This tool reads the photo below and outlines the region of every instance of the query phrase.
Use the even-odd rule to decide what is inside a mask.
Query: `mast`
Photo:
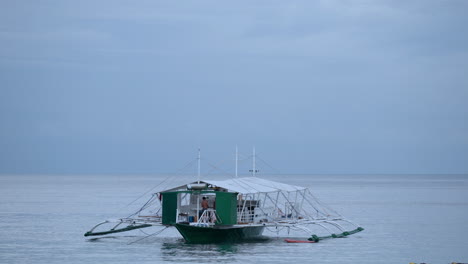
[[[256,162],[255,158],[256,160],[255,149],[255,145],[253,148],[253,173],[252,171],[253,177],[255,177],[256,169]]]
[[[200,148],[198,148],[198,166],[197,181],[198,185],[200,182],[200,164],[201,160],[200,162],[201,159]]]
[[[200,184],[200,161],[201,159],[200,148],[198,148],[198,166],[197,179],[197,183]],[[199,221],[198,216],[199,218],[200,206],[200,194],[198,194],[197,197],[197,207],[196,216],[197,222]]]
[[[236,148],[235,163],[235,178],[239,177],[238,176],[238,147],[236,144]]]

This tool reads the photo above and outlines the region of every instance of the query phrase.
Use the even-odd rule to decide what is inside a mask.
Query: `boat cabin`
[[[237,202],[238,192],[229,192],[228,190],[217,187],[214,188],[206,183],[192,183],[169,190],[160,193],[162,201],[162,224],[167,225],[173,225],[177,223],[196,223],[222,225],[233,225],[237,223]],[[207,201],[209,209],[203,210],[201,203],[204,197]]]
[[[260,211],[261,201],[255,199],[251,196],[242,194],[207,182],[197,182],[184,185],[168,190],[159,193],[162,205],[162,224],[167,225],[173,225],[177,223],[216,225],[229,225],[255,223],[260,223],[268,221]],[[209,209],[203,210],[201,203],[205,197]]]

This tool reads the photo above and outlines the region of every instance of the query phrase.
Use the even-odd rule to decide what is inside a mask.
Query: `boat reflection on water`
[[[164,261],[175,262],[180,262],[197,259],[201,262],[219,262],[223,263],[228,262],[238,262],[240,261],[239,257],[245,256],[248,252],[255,251],[259,248],[266,248],[268,243],[277,244],[278,239],[274,239],[266,237],[262,237],[258,238],[246,240],[240,243],[220,243],[202,244],[184,243],[183,238],[173,242],[163,242],[161,248],[161,254]]]

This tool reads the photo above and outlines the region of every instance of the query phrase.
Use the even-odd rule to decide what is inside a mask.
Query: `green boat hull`
[[[211,227],[191,226],[187,224],[175,224],[175,226],[180,233],[184,238],[186,242],[191,243],[213,243],[234,242],[238,242],[240,241],[261,238],[265,226],[217,226]]]

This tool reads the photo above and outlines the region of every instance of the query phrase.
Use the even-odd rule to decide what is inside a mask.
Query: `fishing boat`
[[[289,243],[309,242],[318,242],[323,239],[348,237],[365,229],[348,220],[318,200],[307,187],[298,186],[257,177],[257,173],[254,150],[252,175],[245,177],[237,177],[237,149],[236,152],[236,172],[234,178],[222,180],[200,180],[200,153],[198,157],[198,179],[184,184],[154,192],[151,197],[138,211],[127,217],[114,220],[107,220],[98,224],[85,234],[85,236],[101,236],[150,227],[161,227],[153,235],[159,234],[168,227],[175,227],[187,243],[211,243],[234,242],[261,238],[266,229],[280,237],[280,233],[295,231],[305,236],[305,240],[284,240]],[[101,231],[101,227],[112,224],[111,228]]]

